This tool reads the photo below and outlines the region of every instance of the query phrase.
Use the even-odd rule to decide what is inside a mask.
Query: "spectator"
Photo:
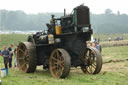
[[[100,45],[98,45],[100,44],[96,42],[96,47],[101,53],[102,51],[102,49]]]
[[[12,60],[13,54],[12,47],[13,49],[13,45],[12,43],[8,49],[9,53],[9,68],[13,67],[12,66]]]
[[[2,54],[2,52],[0,48],[0,57]]]
[[[94,38],[94,42],[97,42],[97,38]]]
[[[17,67],[17,46],[14,51],[15,58],[14,59],[14,66]]]
[[[4,59],[4,62],[5,68],[8,68],[8,64],[9,56],[9,51],[8,51],[6,46],[4,46],[4,51],[3,49],[2,55]]]
[[[97,42],[100,43],[100,38],[98,38]]]
[[[109,37],[109,39],[108,37],[109,43],[112,39]]]

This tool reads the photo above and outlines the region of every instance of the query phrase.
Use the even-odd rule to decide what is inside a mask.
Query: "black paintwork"
[[[30,37],[28,39],[29,43],[30,42],[34,41],[32,42],[35,44],[37,52],[37,64],[40,65],[48,65],[49,63],[49,58],[52,51],[56,48],[62,48],[66,50],[69,54],[71,57],[71,65],[74,66],[79,66],[83,64],[80,57],[82,54],[86,49],[86,41],[90,40],[92,32],[92,31],[89,19],[89,8],[85,6],[82,5],[75,8],[74,7],[74,12],[76,11],[77,17],[74,15],[76,14],[73,13],[69,15],[63,16],[60,18],[55,19],[53,15],[52,16],[50,23],[51,24],[46,24],[48,28],[48,33],[42,32],[38,32]],[[48,44],[48,34],[53,34],[55,39],[59,38],[61,41],[60,43]],[[56,35],[55,30],[55,26],[58,25],[58,21],[60,26],[61,24],[62,30],[62,34],[58,35]],[[83,28],[86,27],[87,27],[86,31],[84,32],[83,33]],[[44,39],[41,39],[41,36],[45,36]],[[75,22],[75,18],[78,20],[76,24]],[[77,31],[75,31],[75,28],[77,28]]]

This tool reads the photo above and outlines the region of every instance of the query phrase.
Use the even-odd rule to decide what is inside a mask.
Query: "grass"
[[[19,34],[0,34],[0,48],[2,48],[4,46],[9,46],[12,42],[14,45],[18,45],[18,43],[23,41],[27,41],[27,36],[29,35]]]
[[[105,41],[109,39],[107,38],[111,38],[114,39],[118,37],[122,37],[126,40],[128,40],[128,34],[127,33],[121,34],[117,33],[113,34],[97,34],[95,33],[93,34],[94,38],[100,38],[101,41]]]
[[[0,77],[0,78],[2,81],[3,85],[128,85],[128,61],[124,61],[126,62],[115,62],[104,64],[102,70],[99,74],[95,75],[91,75],[85,74],[78,68],[74,70],[75,69],[71,70],[71,71],[69,75],[66,79],[57,79],[53,78],[49,72],[50,71],[42,70],[42,66],[39,66],[35,73],[33,75],[32,73],[28,74],[20,72],[18,69],[14,68],[9,69],[9,75],[3,78]],[[103,48],[102,52],[103,58],[103,62],[108,61],[112,59],[114,60],[119,59],[123,59],[121,60],[127,59],[128,53],[128,46],[121,46],[119,47],[109,47]],[[0,46],[7,45],[8,45],[11,43],[18,44],[18,41],[26,41],[27,35],[19,35],[13,34],[15,35],[0,35],[0,39],[2,40],[0,44]],[[0,64],[1,66],[2,59],[1,55],[0,58]]]
[[[100,74],[94,75],[85,75],[81,72],[71,72],[69,76],[65,79],[54,79],[50,74],[48,71],[43,71],[39,70],[35,72],[37,73],[32,74],[28,74],[22,73],[17,70],[12,69],[8,71],[10,72],[8,76],[4,78],[2,78],[2,81],[4,85],[109,85],[107,84],[112,85],[128,85],[128,79],[127,75],[128,76],[127,72],[101,72]]]
[[[100,45],[103,47],[107,47],[120,46],[124,46],[128,45],[128,40],[121,40],[119,41],[109,41],[111,42],[107,41],[104,41],[100,42]]]
[[[65,79],[54,79],[50,74],[48,71],[37,70],[36,73],[32,74],[27,74],[19,72],[17,69],[10,69],[9,71],[9,75],[7,77],[3,78],[2,79],[3,84],[6,85],[109,85],[107,84],[112,85],[128,85],[128,79],[127,75],[128,77],[128,72],[123,71],[119,72],[103,71],[99,74],[95,75],[91,75],[83,74],[80,70],[79,72],[75,72],[71,71],[70,75]]]
[[[120,59],[128,59],[128,51],[127,53],[128,49],[128,46],[121,46],[117,47],[107,47],[103,48],[102,54],[105,62],[106,61],[113,59],[113,60]]]

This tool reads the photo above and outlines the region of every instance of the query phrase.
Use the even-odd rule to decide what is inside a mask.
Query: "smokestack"
[[[64,9],[64,16],[66,16],[66,9]]]

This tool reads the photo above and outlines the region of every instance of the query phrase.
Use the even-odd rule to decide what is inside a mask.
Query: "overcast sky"
[[[128,14],[128,0],[0,0],[0,9],[15,10],[22,10],[27,13],[32,13],[47,12],[63,12],[63,9],[66,8],[67,12],[70,13],[74,7],[75,7],[83,3],[91,9],[89,10],[93,13],[99,14],[100,13],[104,13],[104,10],[108,8],[112,9],[114,13],[117,13],[117,11],[121,11],[119,12]]]

